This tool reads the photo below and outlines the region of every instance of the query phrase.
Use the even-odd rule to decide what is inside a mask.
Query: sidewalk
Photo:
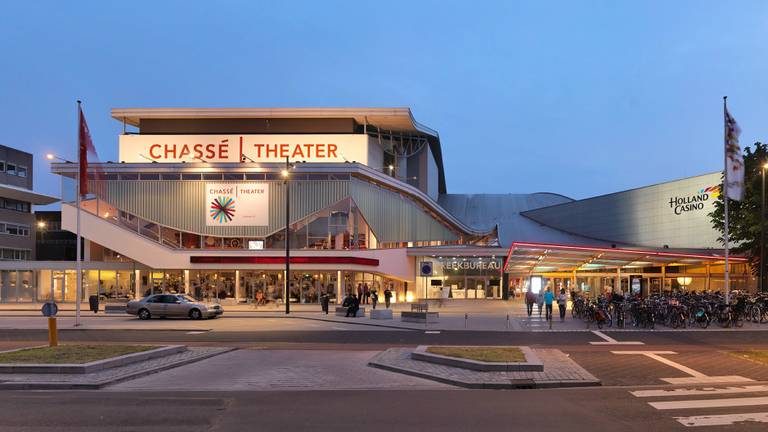
[[[371,320],[367,304],[365,317],[353,318],[321,314],[318,305],[292,305],[290,315],[286,315],[283,309],[271,307],[256,309],[250,306],[225,306],[225,314],[220,319],[195,321],[180,319],[155,319],[148,321],[141,321],[132,316],[124,314],[94,314],[86,309],[82,309],[80,329],[93,329],[223,331],[303,331],[307,330],[326,331],[348,330],[365,331],[397,330],[414,331],[486,331],[509,332],[586,332],[599,330],[595,324],[589,327],[583,321],[571,318],[570,311],[562,323],[557,316],[551,324],[535,313],[528,319],[523,303],[497,301],[479,302],[469,305],[472,311],[465,311],[466,303],[474,303],[461,301],[437,307],[431,304],[430,310],[439,312],[439,322],[427,324],[400,322],[400,312],[410,310],[410,304],[394,305],[394,320]],[[38,309],[13,310],[0,307],[0,329],[43,329],[48,326]],[[658,325],[654,331],[630,327],[619,329],[615,327],[605,327],[603,331],[637,331],[664,332],[768,330],[768,324],[745,323],[742,329],[723,329],[713,324],[707,329],[691,328],[677,330]],[[58,314],[60,329],[74,328],[74,311],[66,309]]]

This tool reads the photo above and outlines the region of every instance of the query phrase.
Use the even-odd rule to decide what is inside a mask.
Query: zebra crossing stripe
[[[734,386],[719,388],[711,387],[707,387],[699,389],[687,389],[685,388],[669,390],[646,390],[632,391],[629,393],[638,398],[653,397],[697,396],[724,394],[753,393],[760,392],[768,392],[768,385],[756,385],[752,386]]]
[[[649,402],[650,405],[658,410],[693,409],[705,408],[738,407],[764,405],[768,405],[768,397],[752,397],[748,398],[713,399],[695,400],[670,401],[658,402]]]
[[[768,423],[768,412],[761,412],[757,413],[728,414],[722,415],[708,415],[684,417],[675,417],[676,420],[683,425],[689,427],[714,426],[724,426],[733,425],[737,423],[746,422]]]

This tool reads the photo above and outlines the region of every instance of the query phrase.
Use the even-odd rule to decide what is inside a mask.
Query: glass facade
[[[378,242],[375,234],[351,199],[346,198],[291,225],[289,229],[291,249],[349,250],[354,249],[375,249],[385,247],[402,247],[398,244]],[[81,203],[83,210],[100,216],[105,220],[137,233],[142,236],[174,249],[285,249],[285,233],[283,229],[265,238],[235,237],[223,237],[185,232],[147,221],[118,209],[101,199],[88,199]],[[432,242],[434,247],[441,242]]]
[[[439,299],[499,299],[503,296],[501,291],[502,267],[502,259],[495,257],[420,257],[417,261],[417,267],[420,275],[423,264],[431,262],[432,276],[418,276],[416,281],[415,294],[416,298]]]

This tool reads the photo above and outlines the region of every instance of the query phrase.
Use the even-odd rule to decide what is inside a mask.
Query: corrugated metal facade
[[[379,241],[390,242],[431,241],[454,241],[458,239],[458,235],[436,220],[411,200],[401,195],[369,183],[357,180],[352,180],[350,190],[351,196],[360,209],[366,220],[376,235]]]
[[[92,190],[101,198],[118,208],[139,217],[156,223],[188,232],[208,235],[227,236],[263,237],[283,228],[285,219],[284,186],[282,181],[261,181],[269,184],[269,226],[240,227],[230,226],[206,226],[205,218],[208,207],[205,201],[205,181],[107,181],[105,182],[92,182]],[[343,199],[349,195],[349,181],[324,181],[299,181],[291,182],[291,221],[295,222]]]
[[[285,219],[284,188],[282,181],[263,181],[269,184],[269,225],[260,227],[206,226],[205,181],[90,181],[91,191],[115,207],[146,220],[183,231],[205,235],[226,236],[263,237],[283,228]],[[353,180],[320,180],[291,182],[291,221],[295,222],[351,196],[380,242],[435,241],[454,241],[458,239],[458,235],[439,222],[408,198],[363,181]]]

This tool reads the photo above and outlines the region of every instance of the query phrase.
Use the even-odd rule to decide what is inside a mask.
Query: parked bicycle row
[[[596,300],[586,298],[578,295],[573,299],[572,316],[584,320],[588,326],[596,324],[598,328],[609,327],[625,328],[630,327],[653,329],[658,325],[674,328],[698,327],[706,328],[713,324],[723,327],[742,327],[745,321],[760,323],[768,323],[768,294],[749,295],[737,292],[732,294],[730,302],[726,302],[722,294],[684,293],[665,296],[637,297],[626,298],[615,294],[610,297],[602,297]]]

